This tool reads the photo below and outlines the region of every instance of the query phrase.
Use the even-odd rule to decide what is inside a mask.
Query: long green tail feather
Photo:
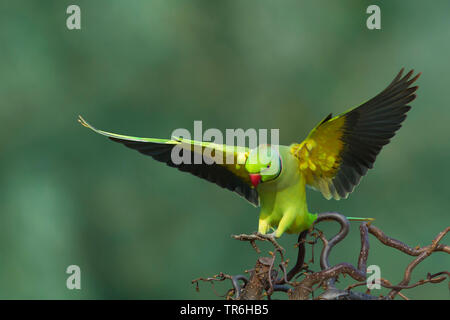
[[[350,221],[372,221],[376,220],[374,218],[370,218],[356,217],[345,217]]]

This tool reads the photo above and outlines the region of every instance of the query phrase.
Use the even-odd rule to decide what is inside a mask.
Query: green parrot
[[[277,146],[264,144],[253,149],[178,138],[166,139],[142,138],[116,134],[99,130],[90,125],[80,116],[78,120],[83,126],[137,151],[178,169],[214,183],[238,194],[254,205],[261,207],[259,220],[258,233],[266,234],[271,230],[275,230],[274,236],[279,237],[284,233],[299,233],[310,228],[318,216],[309,212],[306,199],[306,186],[321,192],[326,199],[336,199],[347,198],[373,164],[382,147],[387,144],[400,127],[411,107],[407,105],[415,99],[418,86],[411,86],[419,77],[420,73],[413,77],[413,69],[403,77],[403,68],[390,84],[378,95],[359,106],[334,117],[330,114],[321,121],[309,134],[303,142]],[[201,153],[210,155],[210,163],[197,163],[173,161],[174,150],[190,156]],[[218,155],[234,161],[216,161]],[[370,220],[370,218],[348,218],[356,220]]]

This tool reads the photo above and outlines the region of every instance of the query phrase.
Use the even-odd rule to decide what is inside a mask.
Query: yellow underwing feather
[[[291,152],[300,160],[299,168],[305,176],[306,183],[315,189],[321,191],[326,198],[329,199],[337,194],[331,193],[329,185],[339,168],[340,160],[340,155],[343,149],[344,145],[342,138],[344,131],[345,117],[336,117],[320,124],[313,130],[303,142],[299,144],[295,144],[291,146]]]
[[[411,87],[420,75],[420,73],[412,78],[413,70],[402,77],[403,68],[389,86],[376,96],[358,107],[333,118],[329,115],[314,128],[303,142],[291,145],[291,152],[298,160],[298,167],[305,179],[307,185],[319,191],[328,199],[334,198],[338,200],[347,197],[354,189],[361,179],[373,165],[376,158],[383,146],[387,144],[401,126],[410,108],[407,104],[414,100],[417,86]]]

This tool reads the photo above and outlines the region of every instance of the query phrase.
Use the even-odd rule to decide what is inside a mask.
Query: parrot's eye
[[[267,168],[270,168],[270,164],[269,165],[268,163]]]

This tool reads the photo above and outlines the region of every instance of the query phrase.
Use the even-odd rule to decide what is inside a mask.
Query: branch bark
[[[450,246],[440,243],[444,236],[450,232],[450,227],[446,228],[433,239],[430,245],[413,248],[400,241],[390,237],[369,222],[364,222],[360,224],[361,247],[356,267],[346,262],[331,266],[329,262],[329,257],[334,246],[344,239],[348,234],[350,227],[349,221],[339,213],[331,212],[319,214],[314,226],[325,221],[334,221],[339,223],[341,228],[336,235],[329,239],[321,232],[304,231],[299,235],[297,245],[298,249],[296,263],[288,273],[286,269],[288,261],[284,259],[284,250],[272,235],[264,235],[257,233],[249,235],[242,234],[233,236],[233,238],[242,241],[248,241],[259,254],[261,250],[256,246],[256,241],[270,241],[276,250],[268,257],[259,257],[248,278],[242,275],[231,276],[221,273],[211,278],[201,278],[191,281],[197,285],[200,280],[209,282],[231,280],[234,288],[228,292],[234,293],[234,298],[227,294],[227,298],[239,300],[262,300],[266,295],[269,300],[274,291],[284,291],[290,300],[303,300],[310,299],[314,292],[320,287],[326,289],[317,299],[336,300],[358,300],[393,299],[398,295],[408,300],[400,291],[412,288],[428,283],[439,283],[450,278],[450,271],[443,271],[433,274],[428,273],[427,278],[410,285],[411,275],[415,267],[435,252],[441,252],[450,254]],[[367,261],[370,249],[369,240],[369,234],[373,235],[384,245],[398,250],[406,254],[417,257],[406,267],[402,281],[396,285],[392,285],[388,280],[382,278],[380,283],[383,287],[391,289],[387,297],[376,296],[351,290],[356,287],[366,285],[366,275]],[[305,263],[306,245],[308,235],[315,237],[323,242],[323,247],[320,257],[320,264],[321,270],[316,272],[309,270]],[[336,288],[336,280],[341,275],[348,275],[358,282],[349,286],[344,290]],[[280,254],[281,262],[277,269],[274,264],[278,253]],[[292,279],[301,277],[298,282]],[[242,287],[238,281],[243,281]]]

